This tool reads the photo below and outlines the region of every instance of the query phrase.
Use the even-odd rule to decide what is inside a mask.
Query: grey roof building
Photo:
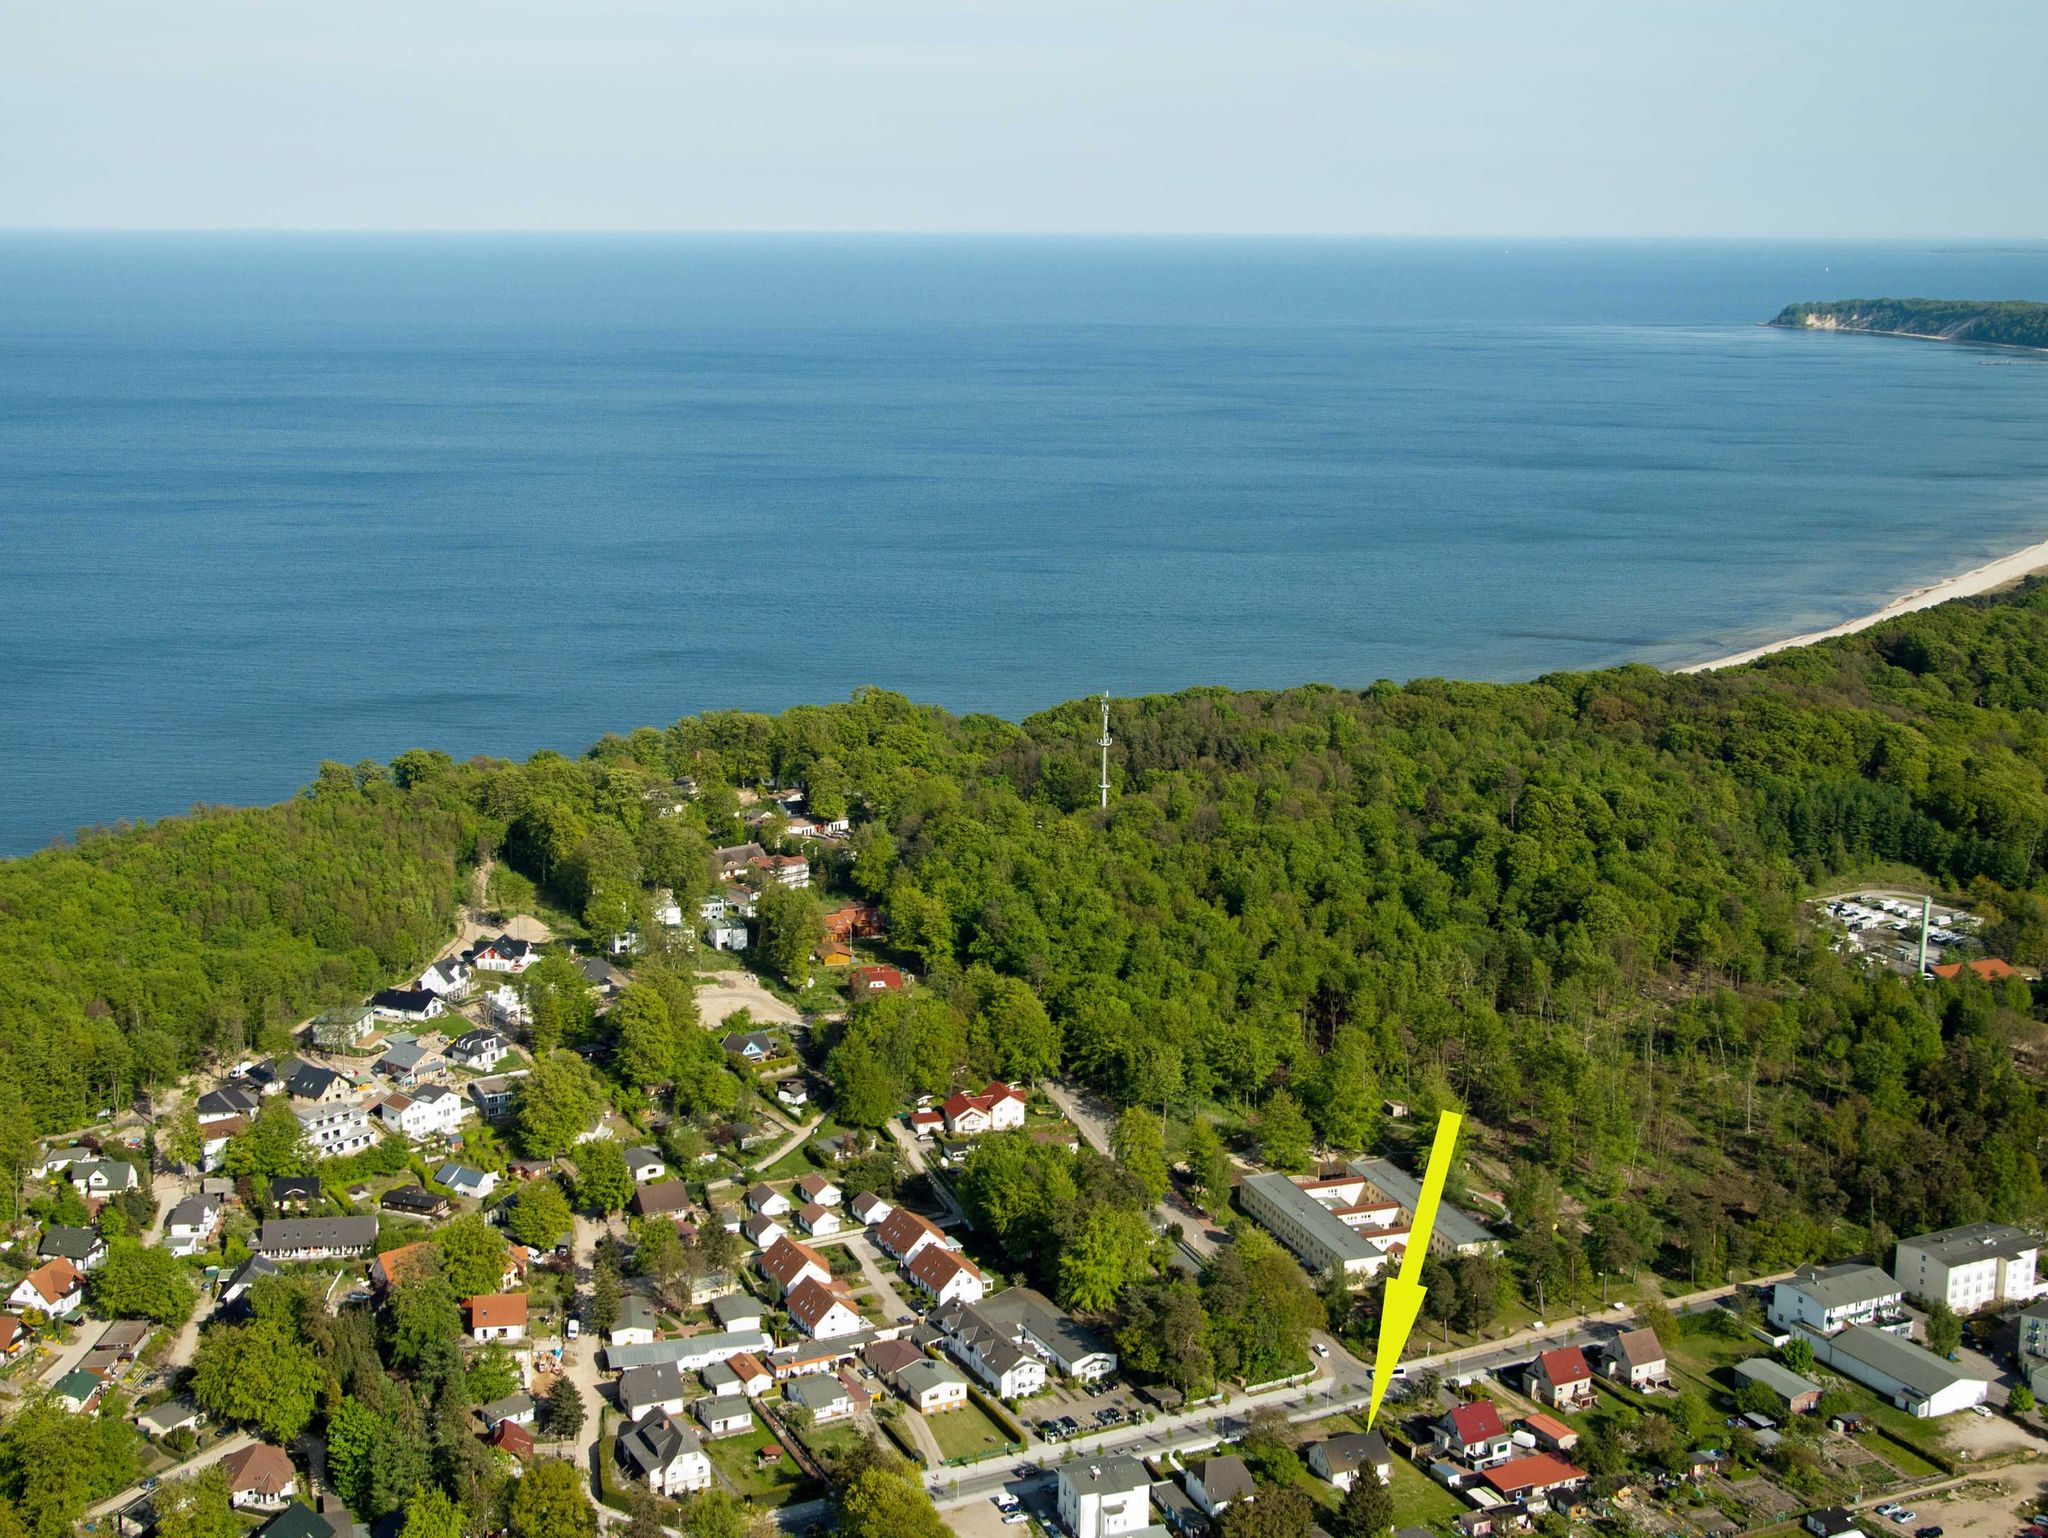
[[[1441,1204],[1437,1210],[1431,1241],[1432,1250],[1445,1249],[1459,1253],[1475,1253],[1495,1248],[1498,1242],[1492,1231],[1467,1214],[1447,1204]],[[1348,1166],[1352,1173],[1361,1176],[1387,1200],[1397,1203],[1408,1213],[1415,1213],[1421,1197],[1421,1183],[1404,1169],[1385,1159],[1371,1158],[1354,1161]]]

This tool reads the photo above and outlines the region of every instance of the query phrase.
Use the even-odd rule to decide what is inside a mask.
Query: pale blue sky
[[[2044,232],[2048,5],[2041,0],[1825,0],[492,0],[6,0],[0,7],[0,226],[45,227],[1069,231],[1700,236],[2041,236]]]

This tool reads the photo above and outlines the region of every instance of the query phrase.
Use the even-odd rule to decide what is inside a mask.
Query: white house
[[[472,1297],[467,1302],[471,1338],[479,1342],[524,1340],[526,1336],[528,1320],[528,1299],[526,1293],[502,1293]]]
[[[298,1108],[295,1112],[309,1146],[317,1158],[345,1156],[371,1146],[377,1138],[362,1106],[348,1103],[335,1103]]]
[[[637,1420],[654,1410],[680,1414],[687,1396],[687,1390],[681,1373],[674,1363],[662,1362],[630,1367],[620,1375],[617,1386],[618,1401],[621,1409],[629,1418]]]
[[[123,1160],[95,1159],[72,1164],[69,1169],[70,1182],[81,1196],[104,1197],[135,1189],[139,1183],[135,1167]]]
[[[375,1108],[378,1119],[412,1141],[421,1142],[452,1135],[459,1131],[466,1109],[462,1098],[443,1086],[424,1086],[414,1093],[394,1092],[378,1102]]]
[[[843,1201],[842,1189],[827,1177],[818,1173],[805,1174],[795,1182],[795,1191],[806,1201],[814,1202],[825,1207],[838,1207]]]
[[[792,1206],[788,1197],[763,1182],[749,1188],[745,1195],[746,1203],[751,1210],[765,1217],[782,1217],[791,1214]]]
[[[796,1212],[796,1220],[809,1236],[821,1238],[838,1234],[842,1228],[842,1222],[837,1212],[816,1202],[808,1202]]]
[[[486,995],[491,1020],[495,1025],[509,1027],[523,1026],[530,1023],[530,1013],[524,995],[510,984],[501,984]]]
[[[986,1277],[975,1264],[956,1252],[937,1246],[925,1246],[905,1268],[914,1285],[937,1305],[959,1302],[969,1304],[980,1302],[986,1291]]]
[[[481,942],[466,952],[464,958],[478,971],[518,974],[523,972],[540,954],[531,942],[514,939],[508,935],[500,935],[497,939]]]
[[[430,965],[417,980],[421,989],[444,997],[460,993],[468,984],[472,975],[472,968],[458,956],[451,956]]]
[[[487,1197],[496,1189],[499,1178],[495,1172],[478,1170],[452,1161],[441,1164],[434,1172],[434,1180],[458,1196],[480,1199]]]
[[[663,1179],[666,1173],[666,1164],[661,1154],[655,1149],[643,1146],[633,1146],[625,1149],[624,1154],[629,1174],[636,1185],[643,1185]]]
[[[946,1334],[946,1350],[1002,1399],[1015,1400],[1043,1390],[1048,1380],[1048,1364],[1021,1332],[1007,1322],[991,1318],[974,1304],[955,1304],[933,1310],[931,1322]]]
[[[731,1394],[701,1400],[694,1407],[694,1415],[702,1427],[705,1435],[716,1438],[745,1434],[753,1429],[752,1403],[744,1394]]]
[[[57,1257],[29,1271],[8,1296],[8,1307],[18,1313],[33,1309],[51,1317],[68,1317],[82,1306],[84,1299],[84,1276],[68,1259]]]
[[[864,1192],[854,1198],[848,1209],[858,1223],[865,1225],[871,1225],[885,1220],[893,1209],[893,1204],[871,1192]]]
[[[446,1007],[440,995],[425,988],[385,989],[371,995],[370,1006],[379,1019],[396,1021],[421,1022],[437,1018],[446,1013]]]
[[[784,1237],[771,1242],[762,1254],[758,1263],[762,1273],[776,1285],[780,1294],[785,1297],[804,1281],[814,1281],[822,1284],[831,1282],[831,1272],[823,1257],[810,1247],[790,1238]]]
[[[831,1340],[860,1332],[866,1326],[842,1286],[807,1277],[784,1298],[784,1306],[794,1324],[807,1336],[816,1340]]]
[[[1892,1272],[1905,1291],[1930,1302],[1945,1301],[1956,1313],[1967,1315],[1996,1305],[2028,1302],[2043,1289],[2036,1275],[2040,1241],[2025,1231],[2007,1224],[1981,1222],[1898,1241]]]
[[[888,1380],[898,1394],[922,1414],[930,1415],[965,1406],[968,1402],[968,1384],[962,1376],[948,1365],[925,1357],[920,1358],[891,1373]]]
[[[1056,1503],[1060,1521],[1072,1538],[1111,1538],[1140,1531],[1150,1525],[1149,1477],[1141,1464],[1128,1457],[1114,1456],[1090,1459],[1078,1458],[1058,1466]]]
[[[1256,1492],[1249,1467],[1240,1455],[1227,1453],[1196,1460],[1186,1466],[1186,1487],[1188,1495],[1202,1511],[1214,1518],[1230,1505],[1254,1500]]]
[[[1392,1455],[1382,1436],[1376,1431],[1341,1434],[1316,1443],[1308,1450],[1307,1461],[1311,1471],[1341,1490],[1349,1492],[1361,1474],[1368,1473],[1384,1484],[1392,1484]]]
[[[974,1135],[994,1131],[1012,1130],[1023,1126],[1026,1118],[1027,1098],[1016,1089],[1000,1081],[992,1081],[978,1094],[956,1092],[943,1103],[942,1110],[946,1130],[956,1135]]]
[[[695,1431],[666,1410],[656,1410],[640,1418],[618,1435],[615,1454],[623,1473],[646,1484],[655,1494],[668,1497],[709,1489],[713,1481],[711,1464]]]
[[[187,1198],[173,1207],[166,1220],[166,1245],[174,1255],[187,1256],[197,1253],[210,1241],[221,1217],[222,1205],[218,1198],[202,1195]]]
[[[497,1031],[486,1028],[480,1028],[464,1034],[448,1046],[447,1059],[459,1066],[479,1072],[489,1072],[511,1052],[511,1044]]]

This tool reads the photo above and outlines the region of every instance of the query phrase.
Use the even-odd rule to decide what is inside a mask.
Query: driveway
[[[252,1444],[257,1439],[249,1433],[242,1432],[228,1437],[185,1463],[164,1470],[157,1478],[160,1482],[189,1476]],[[143,1486],[138,1484],[88,1509],[87,1516],[95,1518],[105,1516],[127,1505],[143,1494]]]
[[[932,1177],[927,1161],[927,1144],[917,1137],[900,1118],[892,1118],[887,1129],[910,1168],[927,1176],[926,1185],[946,1210],[939,1222],[940,1227],[972,1226],[953,1195],[949,1183]]]
[[[892,1321],[914,1312],[898,1289],[894,1275],[883,1267],[880,1254],[862,1232],[847,1235],[844,1248],[859,1261],[862,1275],[868,1286],[874,1290],[888,1320]]]

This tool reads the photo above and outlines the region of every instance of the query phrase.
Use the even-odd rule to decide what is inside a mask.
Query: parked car
[[[1914,1521],[1915,1513],[1909,1509],[1902,1507],[1896,1507],[1890,1517],[1894,1522],[1902,1526]]]

